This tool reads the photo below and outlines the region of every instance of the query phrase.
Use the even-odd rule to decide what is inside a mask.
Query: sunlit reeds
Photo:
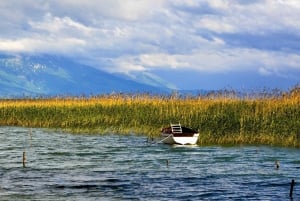
[[[138,133],[154,136],[159,134],[162,127],[169,125],[170,122],[179,122],[183,125],[199,130],[200,134],[199,144],[267,144],[300,147],[300,96],[299,89],[295,88],[289,92],[281,95],[253,98],[242,98],[234,96],[214,95],[191,97],[138,95],[106,95],[94,97],[76,97],[36,98],[0,100],[0,125],[13,126],[38,127],[60,129],[76,133],[80,132],[91,133]]]

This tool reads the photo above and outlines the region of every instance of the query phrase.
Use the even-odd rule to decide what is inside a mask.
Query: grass
[[[300,147],[300,97],[299,88],[295,88],[288,93],[272,96],[253,98],[239,98],[235,96],[229,96],[222,94],[216,94],[204,96],[191,97],[136,95],[106,95],[94,97],[80,97],[5,99],[0,100],[0,125],[7,126],[13,126],[36,127],[60,129],[70,132],[77,133],[116,133],[120,134],[133,133],[145,134],[154,137],[160,134],[160,129],[172,122],[179,122],[183,125],[199,130],[200,134],[200,138],[198,144],[202,145],[213,144],[220,144],[224,145],[233,144],[263,144],[296,147]]]

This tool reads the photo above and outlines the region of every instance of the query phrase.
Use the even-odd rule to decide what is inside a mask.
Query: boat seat
[[[182,133],[182,128],[180,124],[181,123],[177,124],[171,124],[172,133]]]

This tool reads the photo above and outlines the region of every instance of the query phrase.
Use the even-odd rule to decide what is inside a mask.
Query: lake
[[[84,200],[223,200],[289,200],[290,187],[292,178],[296,181],[293,194],[294,200],[300,200],[300,158],[300,149],[263,146],[236,146],[232,147],[210,146],[173,146],[147,142],[147,137],[136,135],[89,135],[69,134],[43,129],[33,129],[14,127],[0,127],[0,200],[61,200],[65,201]],[[26,151],[26,167],[24,168],[22,162],[23,151]],[[276,160],[280,162],[279,169],[275,165]]]

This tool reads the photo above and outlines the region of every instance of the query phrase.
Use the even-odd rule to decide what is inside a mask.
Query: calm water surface
[[[289,198],[290,184],[293,178],[296,182],[293,195],[294,200],[300,200],[300,149],[296,149],[261,146],[242,146],[230,147],[210,146],[206,147],[190,146],[170,146],[161,144],[147,143],[146,137],[131,135],[127,136],[109,135],[76,135],[66,134],[40,129],[34,129],[30,132],[28,128],[6,127],[0,127],[0,200],[65,200],[69,201],[78,200],[223,200],[293,200]],[[26,150],[27,161],[26,168],[22,168],[22,154]],[[281,161],[279,169],[275,168],[275,160]]]

